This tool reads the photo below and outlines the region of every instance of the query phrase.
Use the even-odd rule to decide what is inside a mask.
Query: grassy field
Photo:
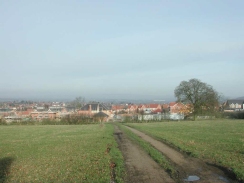
[[[239,180],[244,180],[244,120],[215,120],[211,121],[204,121],[172,122],[150,123],[129,123],[126,125],[133,127],[150,135],[154,137],[159,140],[163,141],[174,146],[187,153],[193,156],[208,159],[214,163],[221,166],[231,169],[235,174]]]
[[[50,125],[44,126],[0,126],[0,182],[84,182],[110,182],[111,179],[114,179],[114,173],[116,176],[116,182],[122,182],[123,172],[123,159],[115,141],[113,135],[113,125],[107,124],[102,126],[98,125],[62,125],[54,126]],[[112,166],[115,161],[116,167]]]

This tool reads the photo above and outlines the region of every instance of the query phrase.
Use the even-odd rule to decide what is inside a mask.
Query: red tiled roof
[[[132,108],[132,106],[135,110],[137,107],[137,105],[129,105],[128,108]]]
[[[151,112],[154,113],[158,113],[163,111],[161,109],[157,109]]]
[[[125,106],[121,105],[113,105],[112,108],[112,110],[121,110],[125,108]]]
[[[160,105],[158,104],[148,104],[147,107],[150,108],[156,108]]]
[[[20,111],[15,113],[19,114],[18,115],[22,116],[26,116],[31,115],[29,114],[33,111]]]
[[[170,102],[169,105],[171,107],[175,105],[176,104],[178,103],[176,102]]]

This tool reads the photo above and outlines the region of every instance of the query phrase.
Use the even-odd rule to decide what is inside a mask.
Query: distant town
[[[27,100],[13,101],[4,101],[0,102],[0,119],[6,123],[26,121],[41,121],[46,120],[58,122],[59,121],[66,118],[77,117],[84,119],[90,119],[87,121],[92,121],[96,120],[105,122],[112,121],[122,121],[126,119],[141,120],[161,120],[165,119],[172,120],[182,120],[190,116],[193,111],[191,104],[185,104],[180,102],[172,101],[167,103],[163,101],[158,100],[153,103],[146,103],[136,104],[131,102],[125,103],[124,102],[118,103],[101,102],[95,101],[85,102],[84,98],[78,97],[74,100],[69,102],[39,102]],[[227,112],[244,111],[244,100],[238,99],[234,100],[228,100],[218,106],[215,107],[215,110],[221,112]],[[202,116],[198,116],[198,118],[210,118],[214,116],[212,114],[206,113],[203,108]]]

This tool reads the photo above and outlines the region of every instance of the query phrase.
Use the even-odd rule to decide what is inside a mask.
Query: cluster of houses
[[[127,117],[135,118],[141,120],[161,120],[162,118],[162,114],[164,114],[166,118],[166,114],[172,114],[170,115],[171,117],[174,113],[174,117],[176,114],[182,118],[182,114],[189,114],[191,111],[190,106],[182,103],[172,102],[168,103],[170,104],[142,104],[138,105],[134,104],[116,105],[114,105],[108,106],[103,104],[97,103],[93,103],[87,104],[84,106],[79,110],[78,109],[78,114],[84,115],[88,115],[103,116],[105,121],[113,120],[111,121],[117,120],[121,120]]]
[[[65,103],[54,102],[44,103],[46,102],[41,102],[33,103],[35,102],[27,103],[21,103],[5,102],[0,109],[0,119],[4,119],[7,121],[5,122],[20,121],[36,120],[51,119],[55,119],[60,118],[66,114],[68,114],[62,110],[66,108]]]
[[[243,112],[244,110],[244,100],[228,100],[221,105],[223,106],[221,106],[225,113],[226,112]]]
[[[12,107],[8,106],[2,107],[0,109],[0,119],[3,119],[8,122],[15,121],[33,120],[40,121],[45,119],[54,120],[59,120],[69,115],[77,115],[91,117],[99,117],[104,121],[109,121],[122,120],[128,117],[132,117],[138,120],[153,120],[170,119],[177,120],[182,119],[193,112],[191,105],[178,102],[172,102],[165,104],[138,104],[140,105],[132,104],[120,104],[115,105],[96,102],[93,102],[85,104],[82,107],[78,108],[68,106],[64,103],[59,103],[42,103],[36,104],[20,105]],[[244,111],[244,100],[228,100],[219,107],[224,112]]]

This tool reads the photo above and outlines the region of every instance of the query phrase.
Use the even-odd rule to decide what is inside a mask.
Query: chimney
[[[91,105],[89,105],[89,112],[91,112]]]

